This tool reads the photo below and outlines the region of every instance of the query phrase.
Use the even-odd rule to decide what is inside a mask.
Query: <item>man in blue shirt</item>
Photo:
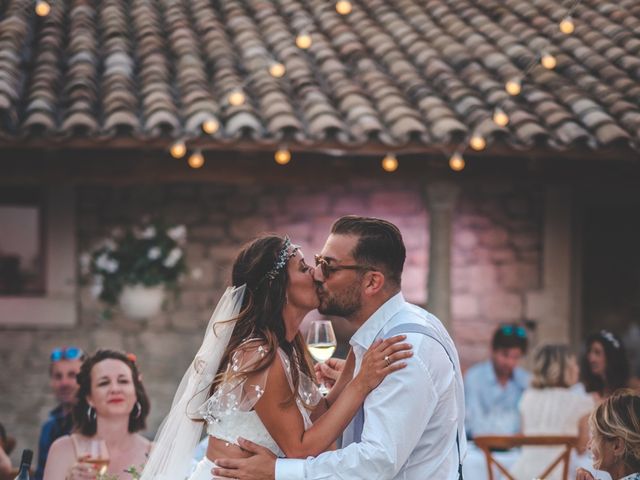
[[[517,366],[527,350],[527,338],[525,329],[521,326],[513,325],[504,325],[495,331],[492,342],[492,350],[490,360],[476,364],[467,371],[464,381],[466,408],[465,428],[469,439],[477,435],[504,434],[506,435],[520,433],[520,417],[518,406],[521,397],[529,382],[529,374]]]
[[[55,348],[51,353],[50,360],[50,386],[59,405],[51,411],[41,430],[38,448],[38,465],[34,476],[34,480],[42,480],[48,453],[52,443],[58,438],[71,433],[72,423],[71,411],[75,401],[78,388],[76,378],[85,357],[84,351],[76,347]]]

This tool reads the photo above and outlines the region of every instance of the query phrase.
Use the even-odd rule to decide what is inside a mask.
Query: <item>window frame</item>
[[[43,296],[0,296],[0,326],[14,328],[47,327],[70,327],[76,325],[78,316],[77,311],[77,293],[75,193],[73,187],[52,186],[43,188],[43,207],[42,211],[44,244],[44,271],[45,291]]]

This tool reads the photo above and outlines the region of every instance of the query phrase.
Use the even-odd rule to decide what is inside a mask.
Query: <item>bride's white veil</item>
[[[141,476],[141,480],[184,480],[190,473],[194,450],[201,437],[204,423],[193,421],[192,418],[199,418],[198,409],[206,400],[212,382],[217,372],[225,350],[228,344],[236,322],[227,320],[235,318],[241,310],[246,284],[239,287],[228,287],[215,309],[207,326],[203,341],[195,357],[183,377],[175,394],[171,409],[158,431],[148,460]]]

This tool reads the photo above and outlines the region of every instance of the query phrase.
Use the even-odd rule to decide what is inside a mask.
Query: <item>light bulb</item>
[[[464,159],[460,152],[455,152],[451,157],[449,161],[449,165],[451,169],[457,172],[458,172],[464,169],[466,164]]]
[[[471,148],[477,151],[479,151],[484,150],[486,146],[486,141],[481,135],[475,134],[471,137],[469,144],[470,143]]]
[[[339,14],[344,15],[348,15],[352,10],[352,3],[346,0],[341,0],[336,3],[336,10]]]
[[[190,155],[188,159],[188,163],[191,168],[196,169],[200,168],[204,165],[205,161],[204,157],[200,150],[198,150],[191,155]]]
[[[507,114],[500,108],[496,108],[494,111],[493,117],[493,121],[498,125],[502,127],[505,127],[509,122],[509,118]]]
[[[35,11],[37,15],[42,17],[46,16],[50,13],[51,9],[51,7],[48,2],[47,2],[43,0],[38,0],[35,7]]]
[[[184,142],[182,141],[176,141],[176,142],[172,144],[170,148],[170,152],[171,156],[177,159],[182,158],[186,153],[186,146]]]
[[[393,172],[397,170],[399,164],[397,159],[395,155],[391,154],[387,154],[383,159],[382,162],[382,167],[385,171],[389,172]]]
[[[291,154],[289,150],[285,149],[280,149],[275,152],[275,153],[274,157],[276,162],[280,165],[285,165],[289,163],[291,159]]]
[[[312,40],[310,35],[306,33],[302,33],[296,37],[296,44],[299,48],[304,49],[309,49],[312,43]]]
[[[555,68],[557,64],[557,62],[556,58],[552,55],[546,52],[542,55],[541,59],[541,63],[544,68],[551,70]]]
[[[219,128],[219,123],[216,119],[212,118],[209,119],[203,122],[202,127],[203,131],[208,134],[214,134]]]
[[[228,99],[229,104],[233,106],[239,106],[245,103],[245,97],[244,93],[240,90],[235,90],[229,94]]]
[[[567,16],[560,22],[559,27],[562,33],[563,33],[568,35],[573,33],[575,29],[575,24],[574,26],[573,20],[571,16]]]
[[[513,78],[506,82],[505,86],[506,92],[513,96],[519,95],[521,91],[521,80],[518,78]]]
[[[286,69],[283,63],[275,62],[271,64],[269,68],[269,72],[272,76],[276,78],[280,78],[284,76],[286,72]]]

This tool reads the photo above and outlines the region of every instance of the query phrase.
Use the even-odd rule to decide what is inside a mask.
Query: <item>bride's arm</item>
[[[281,362],[276,361],[270,369],[264,393],[255,406],[255,410],[272,437],[288,458],[304,458],[317,455],[328,449],[349,423],[370,391],[378,385],[386,375],[405,367],[406,363],[398,361],[411,356],[409,344],[398,343],[406,337],[401,336],[374,343],[364,356],[361,369],[358,375],[347,383],[329,410],[323,415],[306,432],[299,410],[294,402],[286,402],[291,392],[285,372]],[[390,366],[384,361],[385,356],[389,356]]]

